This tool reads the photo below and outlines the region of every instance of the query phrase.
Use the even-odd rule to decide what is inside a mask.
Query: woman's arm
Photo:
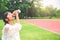
[[[13,14],[16,18],[16,23],[19,23],[19,15],[18,10],[15,10],[13,13]]]
[[[19,20],[18,12],[16,15],[16,23],[17,23],[21,22]]]
[[[4,32],[6,32],[7,33],[9,29],[10,28],[6,27],[4,28]]]

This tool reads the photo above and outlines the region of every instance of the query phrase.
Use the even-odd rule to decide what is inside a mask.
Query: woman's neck
[[[9,21],[8,24],[13,25],[14,24],[13,21]]]

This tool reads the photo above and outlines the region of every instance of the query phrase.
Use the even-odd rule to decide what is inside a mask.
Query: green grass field
[[[31,24],[25,22],[21,20],[20,23],[21,21],[22,26],[23,26],[21,31],[20,32],[21,40],[60,40],[60,35],[58,34],[53,33],[49,31],[43,29]],[[0,20],[0,40],[1,40],[2,33],[2,29],[4,25],[2,20]]]

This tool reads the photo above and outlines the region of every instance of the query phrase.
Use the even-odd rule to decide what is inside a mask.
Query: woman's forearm
[[[19,23],[19,17],[17,13],[16,16],[16,23]]]

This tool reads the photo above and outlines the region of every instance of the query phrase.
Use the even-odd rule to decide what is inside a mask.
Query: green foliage
[[[60,10],[57,10],[57,18],[60,18]]]
[[[59,15],[59,10],[56,9],[58,8],[55,8],[51,5],[44,8],[42,6],[40,2],[42,0],[22,0],[20,3],[20,0],[0,0],[0,17],[2,14],[3,13],[8,10],[9,11],[13,12],[13,10],[20,9],[22,11],[20,15],[20,18],[25,18],[32,17],[30,18],[35,17],[46,17],[50,16],[50,18],[55,17],[59,17],[60,13]]]

